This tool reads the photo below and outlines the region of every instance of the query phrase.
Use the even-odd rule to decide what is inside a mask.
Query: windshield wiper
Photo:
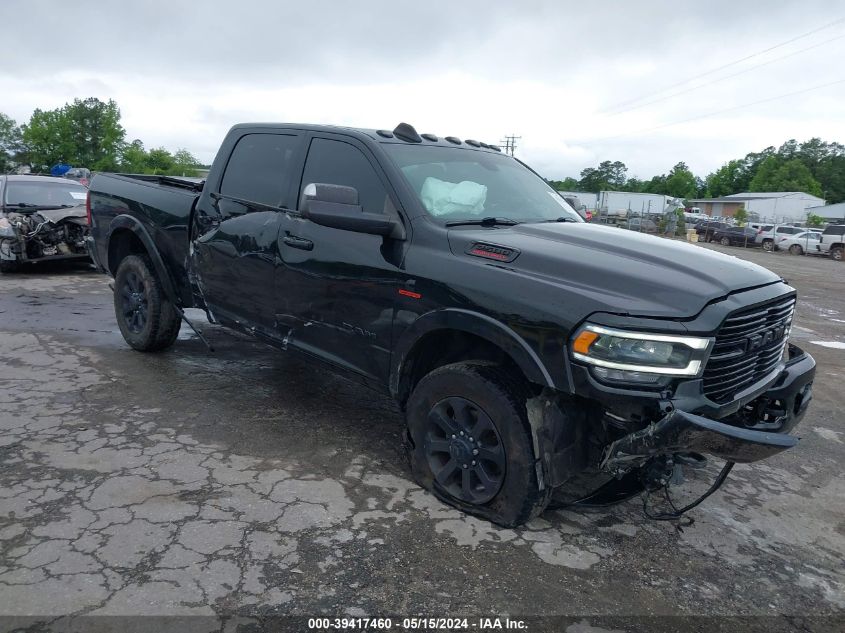
[[[483,227],[506,226],[511,226],[519,224],[521,222],[507,218],[486,217],[481,219],[473,219],[455,220],[446,222],[445,226],[449,227],[471,225],[478,225]]]
[[[555,219],[542,220],[542,222],[546,223],[559,222],[568,222],[577,223],[575,222],[577,221],[570,217],[566,216],[562,216]]]

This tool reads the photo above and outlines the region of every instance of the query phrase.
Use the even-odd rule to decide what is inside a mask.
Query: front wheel
[[[832,259],[838,261],[843,261],[843,247],[835,247],[830,250],[830,254]]]
[[[763,251],[770,252],[774,251],[774,244],[772,240],[767,240],[763,241],[762,246]]]
[[[167,299],[149,258],[145,256],[131,255],[122,260],[115,276],[114,304],[116,317],[119,328],[126,342],[133,348],[140,351],[160,351],[172,345],[178,335],[181,319],[174,305]]]
[[[730,246],[730,239],[727,237],[723,237],[720,241],[721,245],[726,246]]]
[[[540,490],[532,439],[525,406],[527,391],[519,380],[501,367],[480,362],[467,362],[443,366],[426,375],[415,388],[408,401],[407,422],[411,443],[410,454],[411,467],[416,481],[444,501],[470,514],[480,516],[505,527],[517,526],[540,514],[549,503],[550,489]]]
[[[795,244],[791,246],[790,245],[789,250],[790,254],[795,255],[801,255],[803,254],[803,250],[801,246],[797,244]]]

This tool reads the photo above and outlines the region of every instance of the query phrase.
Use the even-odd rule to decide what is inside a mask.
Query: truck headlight
[[[594,366],[599,377],[620,381],[644,383],[657,383],[662,376],[697,376],[701,373],[713,343],[713,338],[646,333],[614,329],[587,323],[578,329],[572,340],[572,358]]]

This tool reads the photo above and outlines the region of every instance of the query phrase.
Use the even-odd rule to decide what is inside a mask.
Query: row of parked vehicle
[[[765,251],[785,250],[794,255],[812,254],[817,255],[829,255],[837,261],[842,261],[845,238],[845,224],[833,224],[824,229],[811,229],[793,226],[758,223],[749,223],[744,226],[731,226],[726,223],[717,221],[704,221],[697,224],[695,228],[699,241],[718,242],[725,246],[760,247]]]

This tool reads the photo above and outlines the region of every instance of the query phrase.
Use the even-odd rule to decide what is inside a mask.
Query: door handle
[[[292,247],[308,251],[313,250],[314,245],[312,241],[286,232],[283,239],[284,243]]]

